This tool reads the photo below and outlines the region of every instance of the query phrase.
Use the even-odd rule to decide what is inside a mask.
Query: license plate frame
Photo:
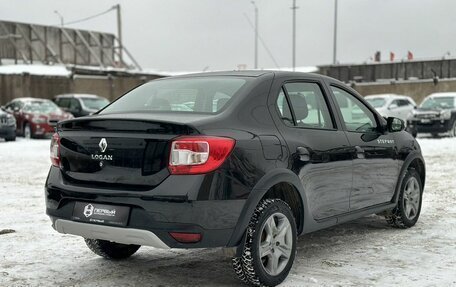
[[[424,124],[428,124],[431,123],[431,119],[421,119],[421,121],[420,122]]]
[[[130,212],[130,207],[126,206],[120,206],[107,204],[103,204],[87,202],[75,202],[72,215],[72,220],[77,221],[100,224],[107,225],[122,226],[126,226],[128,223]]]

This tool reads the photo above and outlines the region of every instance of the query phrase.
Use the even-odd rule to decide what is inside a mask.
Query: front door
[[[324,91],[322,83],[316,82],[286,82],[277,93],[276,108],[280,118],[278,121],[279,129],[286,141],[291,155],[289,161],[290,168],[298,175],[302,183],[314,219],[318,220],[345,213],[349,211],[349,198],[352,187],[352,162],[349,143],[343,130],[338,130]]]
[[[367,207],[388,202],[392,199],[399,172],[395,142],[393,134],[381,132],[380,125],[376,116],[357,96],[341,87],[332,85],[331,89],[339,109],[340,116],[345,126],[347,136],[352,150],[353,166],[353,189],[350,198],[350,211],[357,210]]]

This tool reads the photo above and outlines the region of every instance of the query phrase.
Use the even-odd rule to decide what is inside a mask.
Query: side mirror
[[[17,107],[14,107],[13,111],[15,112],[19,112],[20,110],[20,108],[16,106]]]
[[[392,104],[387,108],[390,110],[398,108],[398,105],[396,104]]]
[[[388,117],[387,120],[387,130],[390,132],[399,132],[404,130],[405,129],[405,125],[404,121],[398,118],[392,117]]]

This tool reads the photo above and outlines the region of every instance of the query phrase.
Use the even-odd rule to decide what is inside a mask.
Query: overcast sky
[[[246,18],[254,19],[253,5],[247,0],[79,0],[0,0],[0,19],[49,25],[57,25],[60,21],[54,10],[58,10],[68,22],[101,12],[118,3],[122,6],[124,44],[144,67],[165,71],[198,71],[206,68],[210,70],[236,69],[238,64],[246,64],[249,69],[254,67],[254,32]],[[378,50],[383,51],[383,59],[387,59],[389,51],[394,51],[397,58],[404,58],[408,50],[412,51],[416,58],[442,57],[447,51],[456,56],[456,0],[339,0],[338,60],[342,63],[353,62],[364,62]],[[312,66],[332,63],[334,0],[297,0],[297,66]],[[290,67],[292,58],[291,35],[292,19],[291,0],[256,0],[259,11],[259,32],[279,65],[283,67]],[[112,12],[98,18],[68,27],[116,33],[116,14]],[[274,63],[260,44],[259,53],[259,68],[276,68]]]

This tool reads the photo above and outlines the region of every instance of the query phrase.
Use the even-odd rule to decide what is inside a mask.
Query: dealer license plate
[[[72,220],[79,221],[95,223],[111,225],[123,226],[127,225],[129,215],[130,207],[122,206],[117,206],[101,204],[82,202],[76,202],[73,211]]]

